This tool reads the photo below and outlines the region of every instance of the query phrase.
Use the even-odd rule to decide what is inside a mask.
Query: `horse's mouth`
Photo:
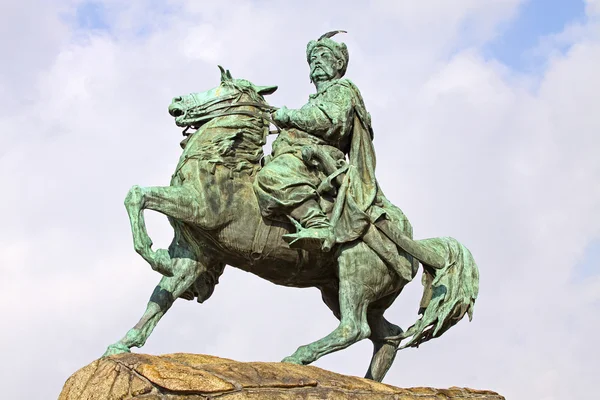
[[[179,127],[183,127],[185,128],[191,126],[187,111],[179,110],[177,112],[173,112],[175,119],[175,124]]]
[[[206,121],[193,122],[194,118],[194,113],[189,114],[189,109],[181,108],[177,105],[171,105],[169,108],[169,114],[174,117],[175,123],[178,127],[184,128],[183,133],[184,136],[189,136],[201,127]],[[189,129],[194,129],[190,133]]]
[[[185,114],[183,110],[178,108],[171,108],[169,111],[169,112],[173,117],[177,117],[181,116]]]
[[[177,126],[185,126],[184,120],[186,116],[186,110],[179,105],[179,104],[174,103],[169,106],[168,111],[171,116],[175,118],[175,122]]]
[[[181,114],[181,115],[175,117],[175,124],[180,127],[184,127],[189,126],[185,123],[184,118],[185,120],[185,114]]]

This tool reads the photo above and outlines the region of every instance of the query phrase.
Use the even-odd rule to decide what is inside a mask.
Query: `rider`
[[[254,189],[264,218],[278,219],[282,216],[291,217],[300,227],[297,233],[283,236],[290,246],[311,250],[320,249],[327,252],[335,243],[347,243],[361,239],[405,280],[410,281],[415,275],[418,264],[411,261],[399,247],[398,237],[404,237],[404,243],[411,243],[412,229],[403,212],[384,196],[375,178],[375,157],[371,119],[358,88],[350,81],[343,78],[347,68],[349,57],[346,44],[333,41],[331,37],[341,31],[334,31],[308,43],[306,54],[310,69],[310,77],[318,91],[309,98],[308,103],[298,110],[282,107],[273,114],[273,119],[283,129],[273,144],[272,158],[258,173],[254,183]],[[336,196],[329,219],[320,206],[319,185],[340,166],[340,160],[345,160],[349,162]],[[317,165],[306,155],[319,153],[326,155],[319,157]],[[388,232],[383,234],[380,223],[387,223]],[[322,161],[329,158],[328,166]],[[390,241],[390,234],[397,239]]]
[[[302,226],[298,233],[286,236],[290,245],[309,249],[320,247],[326,250],[336,241],[334,227],[320,207],[317,188],[325,176],[321,169],[307,165],[302,155],[303,149],[312,147],[325,152],[335,160],[343,159],[351,151],[353,131],[356,123],[362,124],[372,139],[372,133],[369,115],[366,111],[362,97],[357,87],[350,80],[342,79],[348,66],[349,56],[346,44],[333,41],[330,37],[341,31],[334,31],[308,43],[306,54],[310,69],[310,79],[315,85],[317,92],[311,95],[307,104],[299,109],[280,108],[272,116],[279,127],[283,129],[273,144],[272,158],[258,174],[254,187],[263,216],[267,218],[276,218],[282,215],[290,216]],[[376,186],[373,175],[366,178],[372,186]]]

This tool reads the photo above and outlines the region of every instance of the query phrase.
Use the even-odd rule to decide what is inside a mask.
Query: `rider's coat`
[[[372,141],[373,135],[370,118],[358,89],[349,79],[338,79],[325,83],[318,92],[310,96],[308,103],[298,110],[290,110],[290,128],[283,130],[273,144],[273,159],[258,173],[254,188],[263,216],[269,218],[276,218],[285,215],[309,199],[318,199],[317,187],[327,175],[321,169],[305,164],[302,155],[303,148],[312,146],[324,150],[335,159],[348,158],[349,168],[340,188],[330,217],[334,228],[336,243],[344,243],[363,238],[388,262],[396,264],[405,259],[396,253],[400,250],[390,245],[388,240],[371,227],[380,218],[390,219],[404,233],[412,236],[411,229],[402,211],[386,199],[378,186],[375,176],[375,153]],[[414,273],[414,266],[406,262],[399,268],[404,270],[402,276],[410,281]]]

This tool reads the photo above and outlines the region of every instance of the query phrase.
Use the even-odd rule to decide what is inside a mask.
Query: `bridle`
[[[184,116],[193,111],[199,117],[194,119],[198,122],[208,121],[217,117],[233,115],[245,115],[265,120],[274,125],[278,129],[275,131],[268,131],[269,134],[276,134],[282,131],[272,118],[270,113],[279,109],[262,102],[252,101],[239,101],[245,92],[242,89],[239,93],[235,93],[228,95],[218,96],[209,101],[185,111]],[[191,136],[199,129],[201,124],[187,125],[182,133],[186,138],[182,143],[187,142]],[[174,178],[187,162],[190,159],[202,157],[201,153],[200,154],[185,155],[183,160],[180,162],[171,178]],[[237,109],[243,106],[252,106],[258,108],[259,112]],[[188,132],[190,128],[196,129],[196,131]],[[222,104],[231,100],[235,100],[225,104]]]
[[[191,112],[198,116],[195,120],[197,122],[205,122],[217,117],[233,115],[245,115],[265,120],[276,127],[278,131],[270,131],[269,134],[279,133],[280,128],[272,118],[270,113],[279,109],[262,102],[252,101],[239,101],[245,92],[241,90],[239,93],[235,93],[228,95],[218,96],[207,102],[189,109],[185,111],[184,116]],[[196,132],[187,132],[191,128],[198,129],[199,125],[194,124],[186,127],[183,132],[183,136],[188,136]],[[252,106],[258,108],[261,112],[237,109],[243,106]],[[229,102],[231,100],[235,101]]]

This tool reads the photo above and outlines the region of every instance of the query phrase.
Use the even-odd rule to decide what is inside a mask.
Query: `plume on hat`
[[[336,31],[331,31],[324,34],[320,36],[318,40],[320,40],[326,38],[330,38],[334,36],[339,33],[347,33],[347,31],[341,30],[334,30]]]

